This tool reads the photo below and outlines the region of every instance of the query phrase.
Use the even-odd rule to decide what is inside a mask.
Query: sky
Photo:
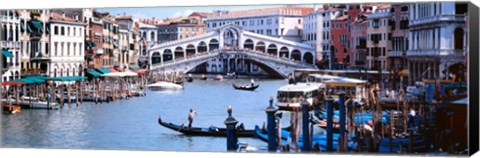
[[[246,5],[244,6],[212,6],[190,7],[156,7],[134,8],[107,8],[97,9],[97,11],[104,12],[108,12],[112,15],[116,16],[125,14],[133,16],[135,19],[140,18],[145,18],[152,19],[153,16],[156,19],[163,19],[183,16],[187,16],[193,12],[210,12],[214,10],[227,10],[231,11],[236,10],[240,10],[257,9],[264,8],[283,7],[287,5]],[[314,7],[313,3],[312,5],[301,5],[301,7]]]

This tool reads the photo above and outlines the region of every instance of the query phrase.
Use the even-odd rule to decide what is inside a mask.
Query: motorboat
[[[157,91],[166,90],[182,90],[184,87],[181,85],[173,83],[161,81],[159,82],[158,82],[151,84],[147,85],[148,88],[152,90],[159,90]]]

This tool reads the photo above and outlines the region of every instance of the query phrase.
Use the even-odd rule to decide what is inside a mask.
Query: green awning
[[[29,33],[33,32],[30,25],[27,24],[27,29],[28,33]]]
[[[32,20],[30,21],[31,23],[35,28],[36,29],[41,30],[39,31],[43,32],[43,25],[41,21],[36,20]]]
[[[21,32],[24,32],[26,30],[23,20],[20,22],[21,26]]]
[[[94,70],[88,70],[87,73],[88,74],[92,76],[94,78],[102,77],[100,76],[102,75],[98,72]]]
[[[113,42],[114,47],[118,47],[118,43],[115,39]]]
[[[103,74],[110,73],[112,72],[108,69],[106,68],[99,68],[96,70]]]
[[[65,76],[63,77],[57,77],[47,78],[47,80],[56,81],[67,81],[65,82],[72,81],[76,81],[88,79],[86,77],[82,76]]]
[[[12,58],[13,56],[13,54],[9,51],[5,49],[3,49],[2,52],[3,55],[9,58]]]
[[[31,84],[44,83],[46,81],[46,77],[42,76],[30,76],[28,77],[27,77],[20,79],[13,80],[16,82],[25,82],[27,84]]]
[[[86,48],[87,47],[91,47],[91,45],[90,41],[86,40],[85,43]]]
[[[90,41],[92,46],[92,47],[96,47],[96,43],[92,41]]]

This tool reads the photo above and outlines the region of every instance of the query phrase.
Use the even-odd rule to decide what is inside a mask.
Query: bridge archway
[[[268,54],[271,55],[278,56],[278,50],[276,45],[274,44],[270,44],[267,49]]]
[[[237,47],[239,42],[238,43],[239,35],[238,31],[232,28],[227,28],[223,33],[223,38],[224,46],[231,47]]]
[[[313,54],[311,52],[307,52],[305,53],[303,58],[305,58],[303,60],[304,62],[309,64],[313,64],[314,62]]]
[[[291,54],[291,58],[296,61],[301,61],[301,52],[299,50],[295,49],[296,50],[293,50]]]
[[[289,58],[289,49],[286,47],[282,47],[279,52],[280,57],[283,58]]]
[[[207,44],[203,41],[199,42],[199,43],[197,47],[197,52],[200,53],[205,53],[207,50]]]
[[[185,53],[182,47],[176,47],[175,49],[174,56],[175,60],[180,60],[184,58],[185,57],[184,54]]]
[[[188,46],[187,44],[186,51],[187,57],[190,57],[196,54],[196,50],[194,45],[193,44],[189,44]]]
[[[160,64],[162,59],[162,57],[160,53],[158,52],[154,52],[152,55],[151,60],[153,65],[154,64]]]
[[[165,49],[167,50],[164,50],[162,57],[163,58],[163,62],[165,62],[173,60],[173,55],[171,50],[169,49]]]
[[[209,51],[211,51],[215,50],[219,48],[219,43],[217,39],[211,39],[209,42]]]
[[[284,78],[287,76],[285,76],[280,72],[276,70],[268,65],[260,61],[252,59],[245,59],[245,61],[253,64],[256,65],[266,72],[274,78]],[[208,61],[209,59],[204,60],[206,61],[200,62],[190,67],[184,71],[186,73],[192,70],[195,70],[198,66],[206,64],[208,65]],[[211,66],[213,72],[221,72],[221,65],[212,64]]]
[[[261,41],[257,42],[257,43],[255,47],[255,50],[260,52],[264,53],[266,48],[265,43]]]
[[[243,44],[244,49],[254,50],[254,44],[252,40],[251,39],[247,39],[246,41],[245,39],[244,46]]]

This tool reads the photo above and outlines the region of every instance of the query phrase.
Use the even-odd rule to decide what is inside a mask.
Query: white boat
[[[180,85],[174,83],[159,81],[161,82],[157,82],[152,84],[147,85],[148,88],[152,90],[182,90],[184,86]]]
[[[324,84],[320,83],[298,83],[296,84],[290,84],[280,87],[277,91],[277,99],[276,106],[277,106],[282,110],[291,110],[295,108],[301,108],[301,104],[305,98],[310,104],[311,105],[313,105],[313,98],[317,98],[318,97],[320,92],[319,92],[321,88],[324,88]]]
[[[16,100],[10,100],[9,103],[12,104],[19,105],[23,107],[29,108],[32,109],[57,109],[59,108],[59,104],[55,102],[51,102],[49,103],[45,101],[38,101],[37,99],[29,97],[24,97],[24,101],[22,102],[20,99],[18,104],[16,102]],[[5,99],[1,99],[0,101],[5,102],[7,101]],[[31,107],[30,104],[30,99],[32,99],[31,103]]]

